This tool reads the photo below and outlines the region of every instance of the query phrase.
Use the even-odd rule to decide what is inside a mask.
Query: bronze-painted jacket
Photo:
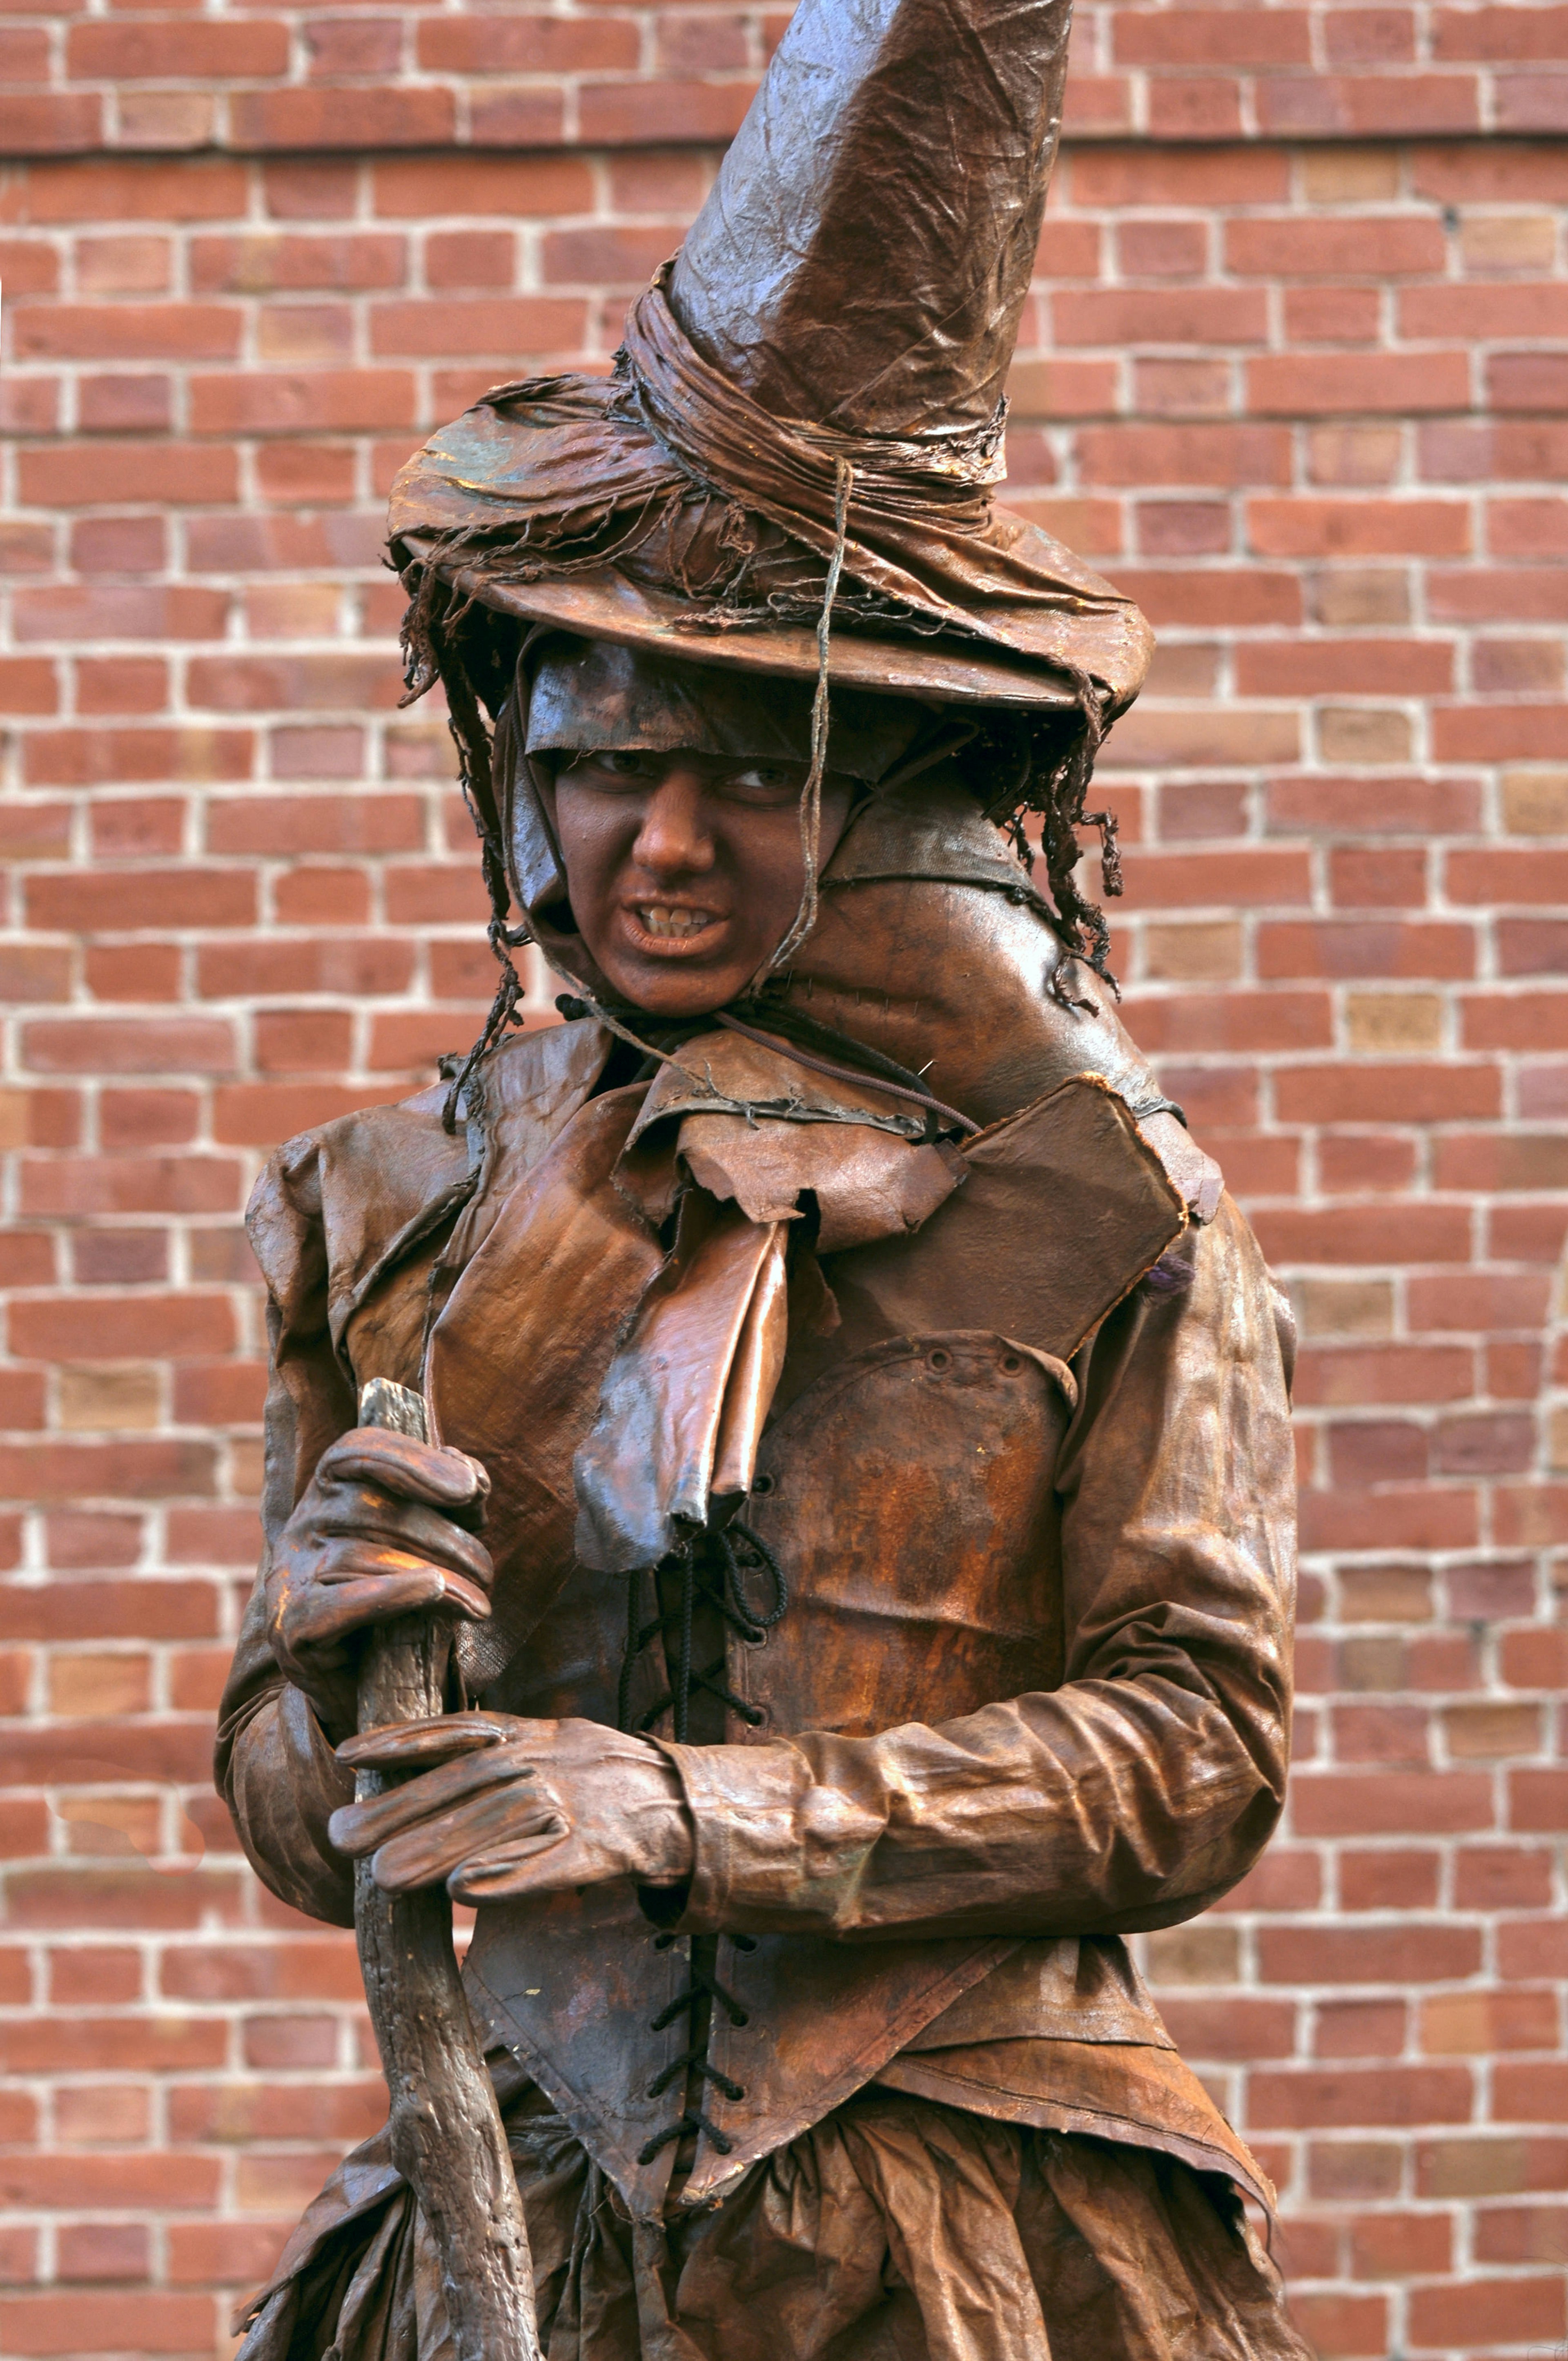
[[[617,1720],[631,1581],[728,1490],[783,1567],[790,1604],[762,1640],[727,1631],[723,1743],[663,1745],[679,1770],[696,1830],[696,1869],[674,1922],[621,1887],[481,1908],[467,1971],[472,2003],[643,2216],[664,2204],[674,2148],[639,2160],[680,2103],[649,2092],[687,2037],[653,2026],[685,1982],[685,1937],[718,1937],[718,1975],[746,2017],[715,2010],[707,2107],[729,2150],[704,2137],[678,2202],[703,2204],[871,2080],[995,2116],[1162,2147],[1268,2194],[1247,2154],[1173,2050],[1121,1938],[1190,1916],[1223,1894],[1257,1858],[1283,1801],[1293,1576],[1287,1316],[1247,1226],[1168,1114],[1098,988],[1071,1005],[1038,1000],[1025,1090],[1001,1115],[984,1103],[999,1045],[981,1039],[970,1102],[987,1126],[958,1148],[873,1088],[827,1080],[730,1033],[687,1044],[654,1082],[615,1082],[617,1044],[592,1021],[513,1038],[491,1060],[465,1133],[442,1132],[439,1091],[329,1125],[280,1150],[257,1192],[251,1227],[272,1297],[266,1528],[274,1536],[369,1376],[425,1383],[445,1439],[489,1466],[498,1611],[465,1645],[469,1691],[499,1710]],[[258,1587],[224,1703],[218,1775],[252,1861],[274,1892],[316,1917],[351,1922],[352,1878],[325,1833],[351,1783],[266,1646]],[[632,1662],[632,1725],[666,1686],[658,1633]],[[1037,915],[981,887],[970,896],[992,943]],[[956,900],[951,844],[925,887]],[[888,885],[908,917],[909,868]]]

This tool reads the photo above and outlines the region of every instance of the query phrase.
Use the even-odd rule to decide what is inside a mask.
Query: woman
[[[549,2360],[1039,2361],[1301,2356],[1237,2192],[1269,2198],[1255,2165],[1171,2047],[1122,1938],[1201,1910],[1256,1859],[1283,1800],[1292,1567],[1286,1316],[1249,1233],[1113,1016],[1102,925],[1072,880],[1092,742],[1136,687],[1147,638],[1124,600],[989,503],[986,433],[1027,279],[1059,88],[1062,10],[943,10],[905,0],[852,16],[806,0],[679,263],[637,307],[617,379],[503,389],[413,465],[393,516],[415,597],[415,671],[447,682],[504,954],[526,934],[573,984],[559,1028],[507,1033],[514,988],[450,1086],[327,1126],[280,1152],[252,1209],[272,1311],[267,1551],[225,1704],[219,1775],[251,1858],[274,1892],[322,1919],[348,1923],[356,1858],[393,1893],[441,1883],[479,1912],[466,1971],[524,2193]],[[449,2341],[433,2257],[408,2192],[374,2141],[334,2176],[253,2312],[248,2356],[432,2359]],[[455,1630],[449,1718],[351,1743],[365,1634],[415,1609]],[[932,228],[919,267],[857,314],[854,245],[880,204],[913,219],[939,117],[974,217]],[[440,1444],[356,1428],[356,1389],[374,1377],[422,1388]],[[789,263],[735,304],[733,257],[787,218]],[[356,1806],[348,1758],[415,1775]],[[1017,856],[1028,811],[1043,824],[1047,892]],[[955,44],[934,105],[932,42]]]

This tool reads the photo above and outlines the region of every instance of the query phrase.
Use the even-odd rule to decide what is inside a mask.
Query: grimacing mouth
[[[729,914],[712,910],[704,905],[640,897],[624,901],[620,906],[622,921],[635,949],[645,954],[665,959],[696,955],[716,949],[727,931]]]
[[[715,924],[715,915],[701,907],[651,902],[633,906],[639,922],[647,933],[659,938],[687,939]]]

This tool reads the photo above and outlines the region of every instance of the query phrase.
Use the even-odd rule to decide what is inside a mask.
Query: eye
[[[591,750],[572,755],[560,768],[559,777],[602,788],[623,783],[633,785],[643,784],[651,774],[647,756],[634,750]]]
[[[789,765],[752,764],[744,769],[727,774],[720,784],[721,792],[740,801],[754,804],[774,805],[793,801],[799,794],[803,775]]]

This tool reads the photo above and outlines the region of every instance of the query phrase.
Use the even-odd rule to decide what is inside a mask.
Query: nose
[[[672,879],[683,873],[702,873],[714,867],[715,845],[707,813],[703,780],[697,773],[684,766],[676,756],[648,797],[632,852],[633,862],[658,875]]]

